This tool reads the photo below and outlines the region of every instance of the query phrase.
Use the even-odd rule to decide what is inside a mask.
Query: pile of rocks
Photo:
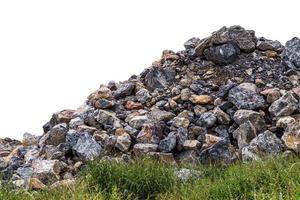
[[[64,110],[54,114],[50,120],[44,127],[44,135],[36,136],[26,133],[22,142],[9,139],[0,140],[0,169],[3,175],[3,180],[11,181],[16,185],[38,189],[54,183],[53,187],[63,184],[72,184],[77,173],[85,162],[97,158],[115,159],[126,161],[133,157],[148,155],[165,162],[175,164],[181,162],[200,163],[220,163],[227,164],[237,160],[257,160],[264,157],[284,153],[296,155],[300,153],[300,71],[300,39],[294,38],[282,46],[280,42],[256,37],[254,31],[246,30],[240,26],[224,27],[203,39],[193,38],[184,43],[185,50],[176,53],[169,50],[163,51],[161,59],[156,61],[139,75],[132,76],[126,81],[119,83],[111,81],[107,85],[103,85],[88,97],[84,105],[75,110]]]

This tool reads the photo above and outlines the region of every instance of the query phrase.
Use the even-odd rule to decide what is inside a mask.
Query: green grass
[[[111,161],[91,161],[80,175],[80,179],[74,187],[51,190],[35,191],[13,190],[7,187],[0,190],[0,199],[11,200],[45,200],[49,199],[76,200],[86,199],[90,200],[107,199],[119,200],[124,199],[160,199],[164,200],[191,199],[199,200],[212,199],[270,199],[294,200],[300,199],[300,158],[276,158],[259,162],[247,163],[236,163],[226,167],[206,165],[188,166],[179,166],[197,170],[201,172],[202,178],[198,180],[192,180],[186,183],[179,182],[174,174],[175,168],[149,159],[142,159],[125,164]]]

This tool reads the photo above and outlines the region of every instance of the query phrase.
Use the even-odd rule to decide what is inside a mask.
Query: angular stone
[[[127,101],[125,105],[125,108],[129,110],[133,110],[142,109],[143,107],[144,106],[140,103],[135,102],[131,101]]]
[[[39,137],[36,136],[29,133],[25,133],[23,134],[23,138],[22,142],[23,146],[27,146],[36,145],[38,144]]]
[[[135,88],[135,84],[131,82],[128,82],[120,84],[116,91],[115,91],[113,95],[114,95],[114,98],[118,99],[126,97],[126,96],[130,96],[133,92]]]
[[[291,90],[299,97],[300,97],[300,86],[296,87]]]
[[[37,146],[33,146],[28,149],[27,150],[24,156],[24,159],[25,163],[30,163],[34,160],[38,158],[40,154],[40,150]]]
[[[150,118],[155,122],[165,121],[166,122],[174,118],[176,115],[170,112],[164,111],[156,108],[154,109],[150,112],[149,117]]]
[[[154,152],[157,151],[158,147],[158,145],[156,144],[150,144],[142,143],[138,143],[136,144],[135,144],[133,148],[133,152],[134,152],[136,156],[144,155],[150,152]]]
[[[65,123],[69,123],[71,119],[72,119],[75,112],[75,110],[65,109],[67,110],[63,110],[53,114],[52,119],[51,117],[50,123],[53,127],[54,126],[58,124]]]
[[[121,127],[120,121],[121,120],[117,118],[115,113],[103,110],[99,110],[97,118],[97,121],[102,125],[109,125],[115,127]]]
[[[152,121],[147,117],[149,116],[143,115],[137,115],[135,116],[128,116],[125,120],[130,126],[136,129],[140,129],[142,128],[144,124],[149,123]]]
[[[129,134],[126,133],[122,134],[123,135],[117,137],[117,141],[115,145],[116,148],[123,152],[127,152],[129,150],[131,143],[131,138]]]
[[[182,101],[186,101],[190,99],[188,98],[190,98],[192,94],[190,90],[191,89],[186,88],[182,90],[181,89],[180,97]]]
[[[154,143],[158,144],[163,134],[162,129],[158,124],[148,123],[150,124],[144,124],[143,129],[141,130],[137,136],[137,141],[141,143]]]
[[[267,97],[267,101],[268,103],[272,103],[280,98],[281,94],[280,95],[280,90],[277,88],[273,88],[271,89],[267,89],[261,92],[261,94]]]
[[[102,152],[102,147],[95,141],[93,137],[88,134],[81,134],[78,139],[76,145],[72,147],[72,149],[77,156],[83,161],[85,161],[92,160],[99,156]]]
[[[217,31],[213,33],[211,37],[206,38],[200,41],[195,49],[195,51],[198,56],[202,56],[205,49],[211,46],[231,42],[235,42],[239,48],[240,49],[245,52],[250,52],[254,50],[256,45],[256,39],[254,31],[250,30],[245,30],[243,27],[239,26],[232,26],[228,28],[227,27],[223,27]]]
[[[66,140],[66,135],[68,131],[68,127],[67,124],[63,123],[55,126],[47,133],[43,135],[39,142],[39,146],[41,147],[45,145],[52,145],[56,146],[60,144],[60,143],[64,143]]]
[[[211,134],[205,134],[204,146],[202,147],[206,148],[210,147],[222,140],[222,138]]]
[[[205,149],[201,151],[201,152],[199,155],[199,159],[201,163],[214,163],[229,164],[232,160],[232,153],[229,148],[229,144],[227,140],[221,139],[221,140],[217,142],[208,148]]]
[[[167,67],[166,68],[160,69],[157,68],[149,70],[145,77],[145,85],[148,87],[146,88],[152,91],[158,88],[166,88],[171,84],[172,84],[175,78],[176,72],[174,69]]]
[[[46,183],[54,181],[56,180],[59,180],[59,174],[61,171],[61,166],[59,161],[57,160],[35,160],[32,162],[33,174],[33,178],[36,178],[43,182],[44,184],[48,184]]]
[[[183,148],[184,143],[188,138],[188,130],[185,128],[181,127],[177,129],[176,136],[177,143],[176,146],[177,151],[181,151]]]
[[[240,50],[237,44],[232,42],[231,42],[220,45],[211,47],[210,47],[204,50],[204,54],[207,60],[214,62],[215,64],[226,65],[231,63],[235,61],[238,57],[240,53]]]
[[[200,39],[198,38],[192,37],[194,38],[191,38],[187,41],[184,43],[184,47],[187,49],[191,49],[195,48],[200,41]]]
[[[192,103],[200,105],[203,105],[208,104],[212,102],[212,97],[211,97],[207,95],[191,95],[191,97],[189,99]]]
[[[236,129],[233,133],[233,138],[237,139],[239,149],[241,149],[246,146],[251,142],[251,140],[257,136],[257,133],[255,128],[251,122],[250,121],[246,121],[240,125],[238,129]]]
[[[31,178],[30,180],[29,187],[34,190],[39,190],[47,188],[45,187],[47,186],[38,179],[36,178]]]
[[[259,131],[263,130],[266,126],[266,124],[264,118],[261,113],[250,110],[246,110],[242,109],[235,112],[233,118],[235,122],[239,125],[240,125],[246,122],[246,121],[250,121],[256,129],[258,131]]]
[[[257,49],[264,51],[269,50],[278,51],[276,52],[281,52],[284,48],[284,47],[279,41],[275,40],[276,41],[266,39],[266,38],[261,37],[260,39],[259,37],[256,45]]]
[[[168,137],[165,138],[159,142],[158,149],[162,152],[171,152],[176,146],[176,136],[173,134],[169,134]]]
[[[288,67],[293,68],[299,68],[300,66],[300,39],[296,37],[295,37],[288,41],[287,41],[284,49],[282,53],[281,54],[281,58],[284,60]]]
[[[89,99],[99,100],[100,99],[105,99],[109,100],[112,99],[112,94],[111,90],[107,87],[100,87],[100,88],[90,95]]]
[[[291,115],[297,108],[297,106],[298,100],[292,95],[293,94],[289,92],[287,93],[279,99],[272,103],[269,109],[270,114],[276,117],[286,116]]]
[[[187,118],[181,117],[177,117],[179,116],[175,117],[172,121],[174,122],[172,122],[172,126],[179,128],[180,127],[187,128],[189,126],[190,122]]]
[[[33,168],[30,166],[22,166],[24,167],[20,167],[16,170],[16,174],[22,178],[23,180],[27,181],[32,177],[33,173]]]
[[[282,144],[281,140],[277,138],[275,134],[269,131],[265,131],[265,132],[260,134],[251,141],[250,144],[242,149],[242,158],[244,161],[251,160],[258,160],[262,158],[263,156],[274,155],[278,155],[282,150]]]
[[[298,154],[300,153],[300,125],[296,122],[293,123],[288,125],[287,128],[284,133],[282,137],[282,139],[284,142],[287,148],[294,151]]]
[[[146,103],[151,97],[151,96],[148,90],[144,88],[142,88],[136,92],[136,96],[137,100],[141,103]]]
[[[197,121],[197,123],[199,126],[203,126],[209,128],[211,127],[216,123],[217,119],[214,114],[213,112],[209,111],[210,112],[206,112],[202,113]]]
[[[200,148],[201,147],[201,143],[197,140],[185,140],[184,145],[183,143],[183,148],[186,150],[195,150]]]
[[[112,108],[114,106],[114,102],[106,99],[99,99],[99,100],[95,102],[94,106],[98,109],[105,109]]]
[[[217,119],[217,121],[221,124],[229,124],[231,120],[229,115],[222,110],[218,107],[215,107],[214,111],[213,109],[214,114]]]
[[[281,117],[277,120],[276,125],[276,127],[285,129],[286,128],[291,125],[292,125],[296,122],[295,118],[294,118],[290,116],[284,116],[286,117]]]
[[[241,84],[233,88],[229,91],[228,100],[230,102],[236,106],[239,110],[240,109],[257,110],[265,107],[265,102],[264,98],[260,95],[258,95],[256,91],[256,87],[254,84],[244,83],[245,84]]]

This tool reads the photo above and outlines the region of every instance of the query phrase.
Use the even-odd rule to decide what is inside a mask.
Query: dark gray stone
[[[240,53],[240,50],[236,44],[231,42],[229,43],[223,44],[218,46],[214,46],[206,49],[204,52],[204,54],[207,60],[214,62],[215,64],[226,65],[231,63],[235,61],[238,57]]]
[[[84,161],[92,160],[99,156],[102,152],[102,147],[95,141],[93,137],[86,133],[81,135],[80,135],[75,146],[71,147],[74,152],[79,158],[80,159]]]
[[[229,91],[228,100],[230,102],[235,105],[238,109],[257,110],[265,107],[265,102],[264,98],[255,91],[249,88],[245,87],[241,87],[241,85],[240,85],[233,88]]]
[[[208,112],[206,112],[202,113],[197,121],[197,123],[199,126],[203,126],[209,128],[213,126],[217,121],[217,119],[214,113],[210,111]]]
[[[279,41],[275,40],[276,41],[266,39],[266,38],[261,37],[260,39],[259,37],[256,45],[257,49],[264,51],[269,50],[278,51],[276,52],[281,52],[284,48],[284,47]]]
[[[225,164],[229,164],[232,160],[232,153],[229,148],[229,144],[230,145],[228,141],[224,139],[223,139],[216,143],[212,146],[208,148],[203,150],[199,155],[199,159],[201,163],[208,164],[212,163]]]
[[[295,37],[290,40],[286,42],[285,48],[281,54],[281,58],[284,60],[288,67],[293,68],[299,68],[300,66],[300,39],[296,37]]]
[[[175,134],[169,134],[167,137],[160,141],[158,148],[161,152],[171,152],[176,146],[176,138]]]
[[[149,90],[153,91],[154,90],[157,88],[166,88],[171,84],[172,84],[175,78],[176,73],[174,69],[167,67],[168,68],[158,69],[150,69],[146,76],[145,77],[145,84]]]
[[[132,94],[135,88],[135,84],[130,82],[125,82],[127,83],[123,83],[119,85],[117,89],[114,93],[114,98],[119,99],[119,98],[123,98]]]
[[[67,124],[63,123],[61,124],[59,124],[53,127],[49,132],[42,136],[42,137],[39,142],[39,146],[41,146],[41,147],[45,145],[52,145],[56,146],[60,144],[60,143],[64,143],[66,139],[66,135],[68,131],[68,127]]]
[[[269,131],[265,131],[264,133],[260,134],[251,141],[250,144],[242,149],[242,158],[244,161],[251,160],[258,160],[262,158],[263,156],[274,155],[278,155],[282,150],[282,144],[281,139],[277,138],[275,134]]]
[[[269,113],[270,111],[271,115],[278,117],[284,116],[288,116],[292,114],[297,108],[298,100],[292,95],[293,94],[289,92],[287,93],[279,99],[273,102],[269,108]]]

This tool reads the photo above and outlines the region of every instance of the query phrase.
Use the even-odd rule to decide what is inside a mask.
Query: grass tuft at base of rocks
[[[37,191],[27,191],[19,189],[15,190],[2,186],[0,193],[0,200],[45,200],[49,199],[53,200],[82,199],[94,200],[111,199],[115,200],[130,199],[160,199],[164,200],[191,199],[248,199],[285,199],[292,200],[300,198],[300,158],[274,158],[263,161],[247,163],[236,163],[225,167],[206,165],[189,166],[185,165],[175,167],[168,165],[149,159],[142,159],[126,163],[113,161],[93,161],[89,163],[80,175],[77,185],[66,188],[49,189]],[[196,170],[201,174],[199,179],[193,179],[184,183],[178,180],[176,176],[176,171],[180,168],[184,168]]]

